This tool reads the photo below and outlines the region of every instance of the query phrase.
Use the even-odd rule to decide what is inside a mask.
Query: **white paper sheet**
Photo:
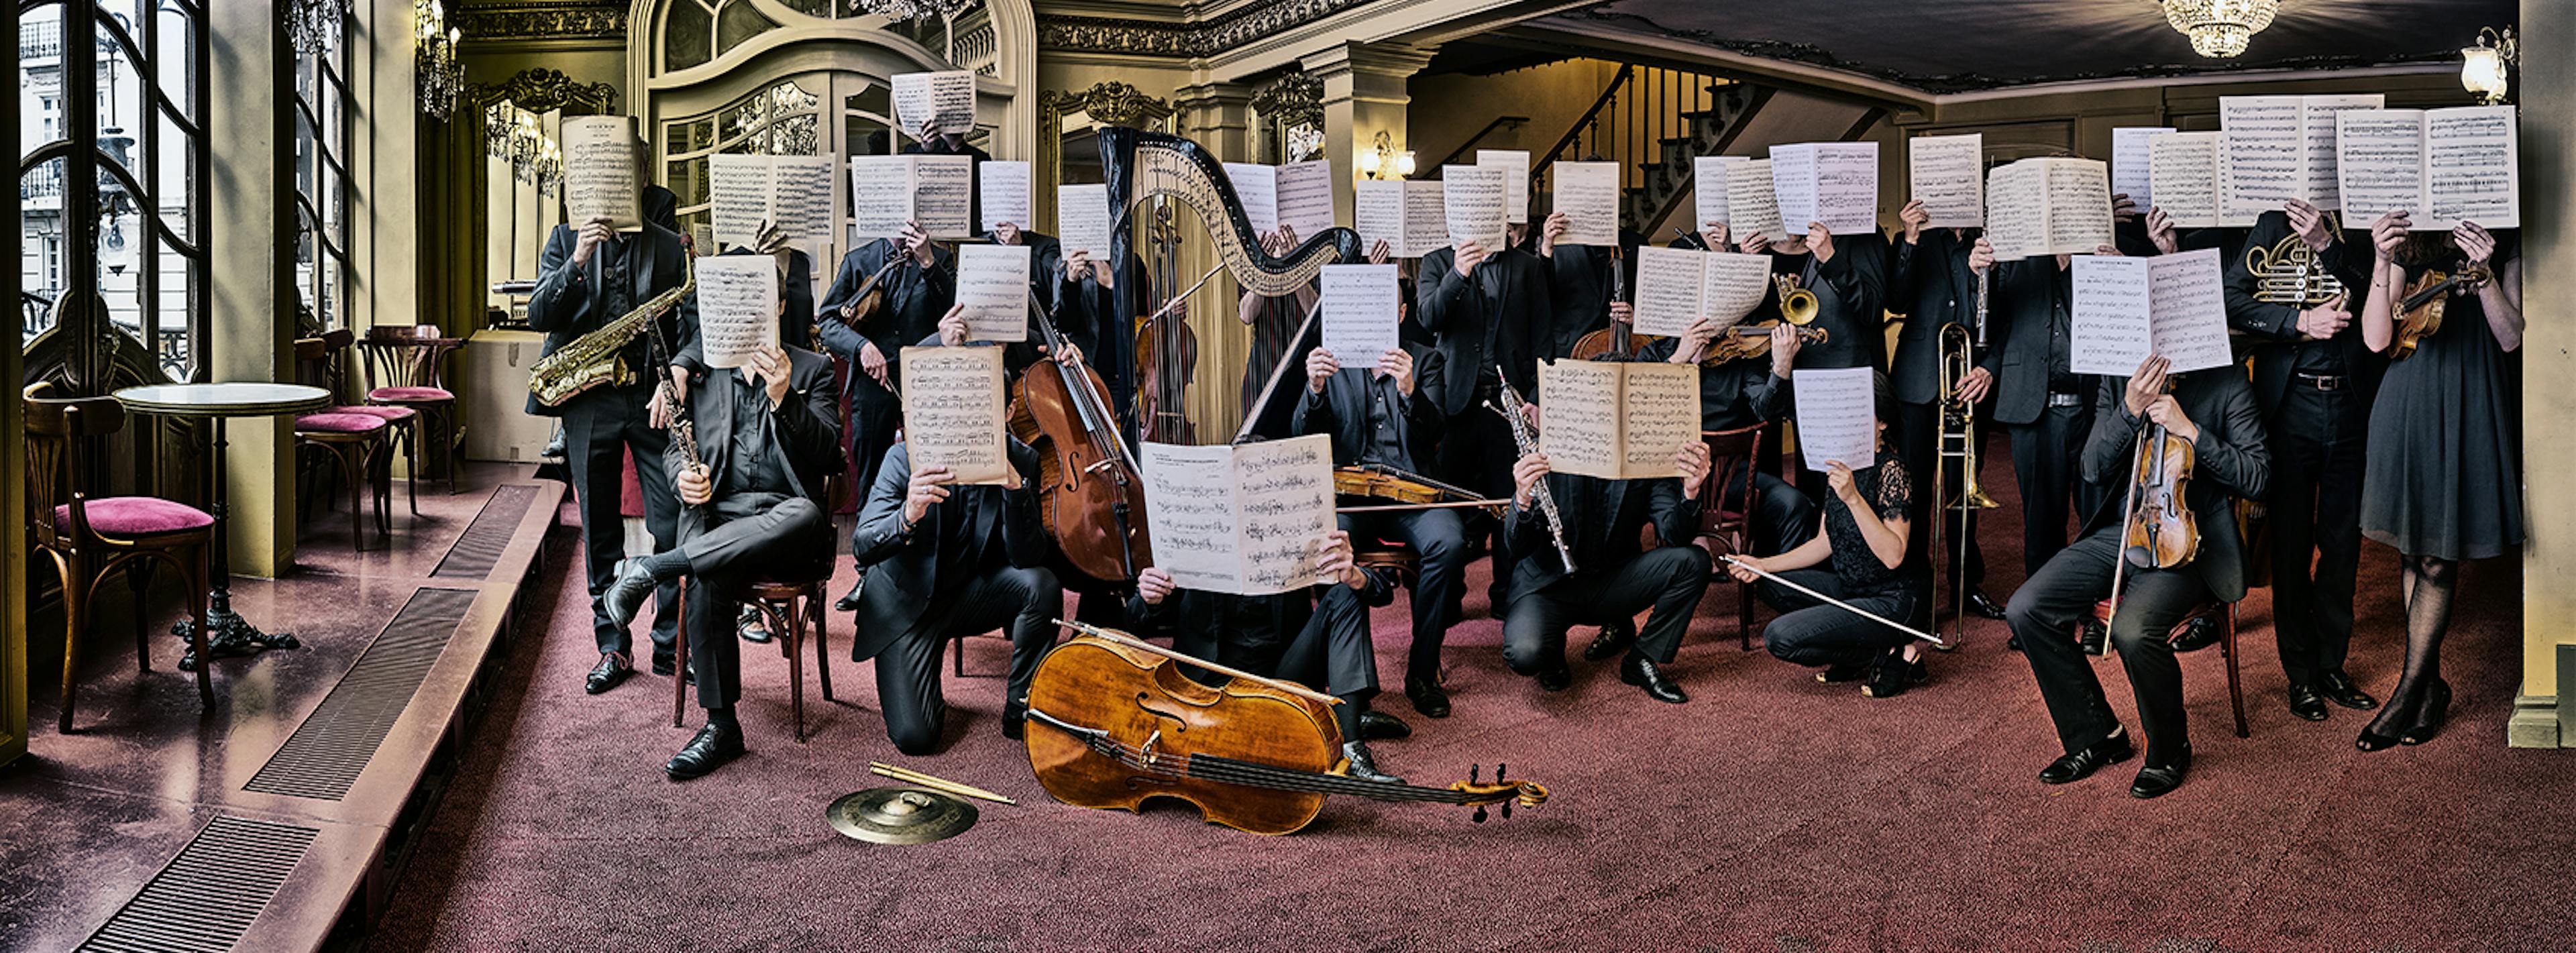
[[[2100,161],[2065,157],[2046,157],[2018,160],[1988,173],[1986,235],[1999,262],[2053,254],[2088,254],[2113,241],[2107,167]]]
[[[2150,354],[2168,357],[2173,371],[2183,372],[2228,366],[2234,360],[2227,333],[2222,269],[2218,249],[2199,250],[2150,258],[2082,256],[2073,260],[2069,368],[2074,373],[2129,377]]]
[[[1506,243],[1506,170],[1496,167],[1450,165],[1443,169],[1443,205],[1449,236],[1455,246],[1476,240],[1490,254],[1502,252]]]
[[[768,156],[717,154],[708,157],[710,205],[709,215],[715,240],[722,246],[748,246],[756,242],[759,226],[769,217],[775,177],[775,166]],[[710,248],[709,253],[719,252],[722,248]]]
[[[695,296],[700,330],[700,345],[705,365],[712,368],[738,368],[747,364],[755,354],[778,346],[781,303],[777,262],[768,256],[697,257],[693,262],[696,280]]]
[[[1620,478],[1621,459],[1619,433],[1621,363],[1565,359],[1540,363],[1538,397],[1542,412],[1539,447],[1553,472],[1615,480]]]
[[[2520,228],[2518,132],[2515,109],[2510,105],[2431,110],[2426,115],[2426,173],[2430,215],[2415,218],[2415,227],[2451,228],[2461,221],[2472,221],[2488,229]]]
[[[1275,181],[1276,221],[1295,230],[1294,234],[1300,242],[1336,226],[1332,187],[1332,175],[1329,162],[1317,160],[1278,166]]]
[[[1324,265],[1321,276],[1322,344],[1345,368],[1373,368],[1387,351],[1400,348],[1397,265]]]
[[[2126,195],[2141,216],[2155,205],[2149,139],[2158,134],[2176,132],[2172,127],[2116,127],[2112,130],[2113,152],[2111,163],[2111,190],[2115,196]]]
[[[1318,434],[1289,439],[1236,445],[1182,446],[1147,442],[1140,445],[1149,534],[1155,543],[1156,560],[1182,588],[1245,595],[1277,594],[1331,581],[1315,568],[1335,524],[1330,436]]]
[[[1927,228],[1960,228],[1983,227],[1984,217],[1982,134],[1918,136],[1908,140],[1909,180],[1910,199],[1921,201],[1930,217]]]
[[[2340,210],[2337,155],[2337,126],[2335,118],[2340,112],[2352,110],[2375,110],[2384,106],[2384,94],[2301,96],[2301,127],[2304,152],[2305,197],[2310,204],[2322,210]]]
[[[1094,261],[1107,261],[1112,249],[1112,217],[1104,184],[1060,185],[1057,207],[1060,253],[1068,258],[1076,251],[1087,252]]]
[[[1620,165],[1612,162],[1559,162],[1550,167],[1555,180],[1554,211],[1564,213],[1568,219],[1568,227],[1558,244],[1616,248],[1619,242]]]
[[[1277,192],[1278,186],[1278,167],[1251,163],[1226,162],[1221,164],[1254,233],[1265,236],[1277,231],[1279,224]]]
[[[1778,211],[1784,225],[1802,235],[1810,223],[1820,223],[1835,235],[1868,233],[1877,231],[1878,157],[1876,142],[1832,142],[1783,145],[1771,147],[1771,170]]]
[[[1382,241],[1388,245],[1391,258],[1409,257],[1405,231],[1405,202],[1407,181],[1364,179],[1354,183],[1354,229],[1359,236],[1361,248],[1366,253]]]
[[[913,154],[886,156],[851,156],[852,235],[864,239],[898,236],[907,222],[917,222],[927,235],[936,238],[962,238],[973,234],[973,164],[970,156]]]
[[[1825,471],[1836,460],[1857,471],[1875,466],[1876,424],[1872,367],[1832,369],[1794,369],[1792,382],[1797,440],[1807,470]]]
[[[912,466],[917,470],[939,465],[948,468],[962,484],[1006,485],[1008,467],[1004,348],[984,346],[908,346],[901,349],[900,370],[904,437]]]
[[[960,244],[957,249],[956,304],[963,306],[969,341],[1016,342],[1027,340],[1032,249],[1025,245]]]
[[[1730,240],[1740,244],[1746,236],[1759,233],[1776,243],[1788,236],[1774,190],[1770,159],[1749,161],[1729,168],[1726,182]],[[1796,234],[1803,236],[1806,230],[1802,221]]]
[[[1529,221],[1530,174],[1531,154],[1524,150],[1479,150],[1475,153],[1475,164],[1480,167],[1504,170],[1505,208],[1505,223],[1510,224],[1523,224]]]
[[[890,90],[896,122],[904,136],[918,137],[925,121],[931,122],[939,133],[969,133],[974,127],[975,74],[969,70],[894,74],[890,78]]]
[[[1000,223],[1008,222],[1024,230],[1031,228],[1034,220],[1031,209],[1031,163],[1023,160],[992,160],[973,165],[969,159],[977,177],[980,202],[972,203],[980,209],[979,232],[992,233]]]
[[[1635,333],[1657,336],[1680,336],[1703,312],[1705,252],[1647,244],[1636,250],[1638,268],[1633,306],[1633,329]]]
[[[2150,187],[2155,203],[2178,228],[2202,228],[2218,226],[2218,152],[2221,134],[2214,132],[2174,132],[2149,135],[2147,144]]]
[[[1401,257],[1417,259],[1450,245],[1446,213],[1445,185],[1435,181],[1406,181],[1404,185],[1404,231],[1406,244],[1395,252]]]
[[[2289,200],[2304,198],[2308,183],[2305,165],[2307,143],[2302,128],[2300,96],[2220,97],[2222,133],[2220,144],[2220,225],[2249,228],[2262,212],[2282,208]]]
[[[1732,226],[1728,197],[1730,176],[1741,172],[1752,159],[1739,156],[1702,156],[1694,158],[1694,219],[1687,228],[1695,233],[1711,221]],[[1764,181],[1767,186],[1767,170]]]
[[[561,123],[564,158],[564,198],[567,222],[576,225],[600,218],[608,219],[612,228],[622,231],[641,230],[640,185],[638,181],[639,141],[634,116],[583,116],[565,118]]]

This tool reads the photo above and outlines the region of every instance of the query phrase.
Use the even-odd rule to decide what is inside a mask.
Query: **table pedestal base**
[[[297,649],[302,645],[291,633],[264,633],[230,608],[228,590],[216,589],[209,594],[207,649],[213,658],[249,656],[271,649]],[[185,645],[178,667],[180,671],[194,672],[198,662],[193,641],[194,619],[183,619],[173,625],[172,631]]]

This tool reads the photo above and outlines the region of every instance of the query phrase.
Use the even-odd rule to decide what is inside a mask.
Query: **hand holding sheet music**
[[[2128,375],[2152,354],[2169,358],[2176,373],[2226,366],[2234,360],[2227,332],[2223,278],[2218,249],[2200,250],[2150,258],[2079,256],[2073,260],[2069,371],[2077,374]]]
[[[1923,203],[1930,217],[1925,228],[1982,228],[1985,219],[1982,162],[1982,134],[1913,137],[1907,143],[1910,197]]]
[[[1020,160],[994,160],[973,164],[969,159],[977,180],[981,202],[969,203],[980,210],[979,231],[991,234],[1001,223],[1009,223],[1025,231],[1032,227],[1031,163]]]
[[[1832,369],[1798,369],[1793,372],[1792,387],[1795,405],[1797,439],[1807,470],[1829,471],[1829,464],[1839,462],[1852,469],[1868,469],[1876,464],[1877,423],[1871,367]]]
[[[1552,166],[1555,183],[1553,211],[1567,215],[1567,228],[1556,244],[1612,248],[1619,246],[1620,166],[1610,162],[1559,162]]]
[[[1701,318],[1714,318],[1721,327],[1732,327],[1753,310],[1771,290],[1769,256],[1726,252],[1706,252],[1649,245],[1638,248],[1638,271],[1633,329],[1638,333],[1659,336],[1680,336]]]
[[[705,365],[712,368],[739,368],[748,364],[754,354],[778,347],[781,303],[778,271],[773,259],[765,256],[698,257],[691,264],[695,270],[697,311],[700,324],[700,347]]]
[[[640,231],[639,139],[634,116],[583,116],[565,118],[561,124],[564,158],[564,198],[567,221],[576,225],[605,218],[613,230]]]
[[[1181,588],[1242,595],[1276,594],[1334,581],[1318,570],[1318,560],[1335,529],[1330,436],[1318,434],[1291,439],[1234,445],[1186,446],[1147,442],[1140,445],[1148,530],[1160,564]]]
[[[1078,252],[1085,252],[1095,261],[1106,261],[1112,249],[1112,217],[1105,185],[1101,184],[1060,185],[1057,209],[1060,251],[1068,259]]]
[[[974,126],[975,74],[969,70],[894,74],[890,79],[890,93],[898,127],[905,136],[919,136],[927,122],[935,134],[963,134],[971,132]]]
[[[1443,168],[1443,202],[1448,234],[1453,246],[1472,241],[1480,243],[1488,254],[1502,252],[1507,240],[1505,186],[1506,174],[1503,168],[1451,165]]]
[[[912,467],[919,469],[940,465],[949,469],[961,484],[1006,485],[1008,469],[1004,350],[998,347],[910,347],[901,348],[901,389],[904,437]]]
[[[1032,249],[1026,245],[1012,246],[969,244],[959,246],[955,301],[962,308],[969,340],[989,342],[1017,342],[1027,340]]]
[[[1347,368],[1373,368],[1385,352],[1400,348],[1397,271],[1395,264],[1379,265],[1324,265],[1321,277],[1322,347]]]
[[[1876,142],[1830,142],[1772,146],[1770,170],[1779,215],[1785,227],[1803,235],[1810,223],[1821,223],[1834,235],[1873,233],[1877,230],[1878,155]]]

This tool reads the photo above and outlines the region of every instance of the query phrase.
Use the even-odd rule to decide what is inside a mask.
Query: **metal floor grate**
[[[220,951],[231,950],[266,908],[317,837],[318,829],[228,816],[217,816],[166,866],[79,948],[85,951]]]
[[[472,590],[423,588],[416,592],[311,714],[244,788],[249,791],[326,800],[342,799],[413,698],[431,665],[440,657],[478,593]]]
[[[432,573],[435,578],[486,579],[511,541],[519,524],[538,495],[538,487],[522,485],[505,485],[498,488],[457,539]]]

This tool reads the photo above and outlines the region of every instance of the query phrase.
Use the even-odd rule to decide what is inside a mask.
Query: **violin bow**
[[[1947,647],[1950,643],[1936,635],[1894,621],[1780,576],[1749,565],[1734,555],[1728,555],[1721,557],[1729,564],[1742,568],[1759,576],[1863,617],[1877,622],[1938,646]]]

